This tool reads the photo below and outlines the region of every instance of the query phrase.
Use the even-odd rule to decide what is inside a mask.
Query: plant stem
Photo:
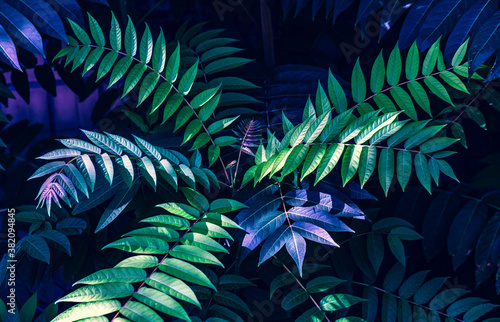
[[[186,104],[192,111],[195,116],[201,124],[203,129],[210,139],[211,144],[215,146],[216,145],[212,137],[207,128],[201,119],[196,111],[185,97],[184,95],[179,92],[178,88],[168,81],[165,76],[160,73],[155,72],[153,68],[149,65],[145,64],[138,58],[129,56],[136,62],[145,65],[147,69],[154,73],[158,74],[163,81],[168,82],[172,85],[172,87],[176,93],[180,94],[183,100]],[[108,51],[113,51],[123,56],[128,56],[125,52],[120,51],[116,51],[111,48],[94,45],[90,44],[89,47],[94,48],[101,48]],[[230,183],[230,178],[223,160],[219,154],[219,159],[223,168],[226,178],[227,182]],[[83,45],[78,45],[79,47],[83,47]]]

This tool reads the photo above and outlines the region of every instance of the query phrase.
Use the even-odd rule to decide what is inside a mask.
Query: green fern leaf
[[[199,61],[197,60],[186,72],[181,79],[179,85],[178,89],[181,94],[183,95],[187,95],[190,91],[192,87],[196,77],[198,71],[198,67]],[[167,69],[168,71],[168,66]]]
[[[377,57],[372,68],[371,75],[370,83],[370,87],[371,91],[375,94],[377,94],[382,90],[385,80],[385,63],[383,57],[383,51],[381,51]]]
[[[201,306],[196,296],[189,286],[179,279],[159,272],[154,272],[145,282],[150,286],[155,288],[163,292],[163,293],[182,300],[195,305],[201,308]]]
[[[430,193],[431,193],[431,178],[430,173],[428,167],[427,159],[424,154],[420,153],[419,153],[415,155],[415,169],[417,177],[426,190]]]
[[[361,69],[359,61],[359,57],[354,67],[351,80],[351,87],[353,99],[356,103],[360,103],[363,102],[366,96],[366,85],[365,78]]]
[[[454,104],[451,99],[446,89],[445,88],[436,78],[432,76],[429,76],[424,79],[424,82],[431,91],[433,93],[441,99],[450,104],[454,106]]]
[[[137,36],[136,32],[135,27],[129,15],[128,17],[128,21],[127,26],[125,32],[124,41],[124,45],[127,56],[130,58],[136,55],[137,49]]]
[[[397,154],[397,177],[403,191],[404,191],[407,184],[411,175],[412,167],[412,159],[411,152],[404,150],[400,150]]]
[[[116,63],[116,64],[111,72],[110,81],[108,87],[109,88],[121,79],[127,72],[133,60],[131,57],[127,56],[122,58]]]
[[[96,81],[100,80],[103,77],[109,72],[118,58],[118,53],[116,52],[109,52],[109,53],[105,55],[99,66],[97,73]]]
[[[93,317],[97,317],[116,312],[121,308],[121,303],[116,300],[106,300],[102,301],[78,304],[61,313],[55,318],[51,321],[74,321]]]
[[[329,69],[328,78],[328,90],[330,99],[333,105],[337,112],[341,113],[347,111],[347,99],[344,91],[341,86],[337,80],[333,75]]]
[[[362,146],[356,145],[348,145],[343,157],[342,163],[341,170],[343,185],[344,186],[350,181],[358,169],[360,156],[362,150]]]
[[[406,78],[409,80],[416,80],[414,79],[418,76],[419,68],[419,64],[420,60],[419,56],[419,52],[416,41],[415,41],[410,48],[407,55],[405,73],[406,71]],[[412,81],[408,84],[413,83]]]
[[[105,40],[103,32],[97,21],[88,13],[90,31],[94,40],[99,47],[104,47],[105,45]]]
[[[117,20],[113,12],[112,13],[112,18],[110,32],[110,40],[111,48],[116,52],[120,51],[121,50],[122,42],[122,36],[121,29]]]
[[[405,113],[407,115],[416,122],[418,120],[416,111],[412,100],[409,94],[404,90],[400,87],[395,87],[390,90],[391,95],[393,96],[394,100],[396,103]]]
[[[440,44],[440,39],[437,40],[429,49],[424,60],[422,67],[422,73],[424,76],[428,76],[432,73],[435,68],[438,58],[440,50],[439,48]]]
[[[194,266],[181,260],[173,258],[167,258],[160,263],[159,268],[166,273],[174,277],[196,284],[210,288],[216,290],[215,286],[212,283],[204,273],[200,270]]]
[[[379,181],[383,189],[386,196],[388,195],[388,192],[391,185],[394,173],[394,150],[390,148],[386,148],[388,149],[383,149],[380,153],[378,169]]]
[[[396,86],[399,82],[401,73],[402,65],[401,60],[401,56],[398,45],[396,45],[392,51],[389,57],[389,59],[387,65],[387,81],[390,86]]]
[[[140,51],[139,56],[142,63],[147,64],[150,62],[152,56],[153,48],[153,41],[151,33],[149,27],[146,22],[146,25],[145,30],[141,39],[140,46]]]
[[[368,147],[363,147],[360,157],[358,174],[359,174],[361,189],[371,176],[375,168],[377,150],[375,146],[370,146]]]

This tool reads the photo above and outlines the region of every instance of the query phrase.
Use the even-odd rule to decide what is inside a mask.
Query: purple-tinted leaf
[[[356,216],[364,214],[348,197],[335,189],[330,187],[330,191],[327,193],[310,190],[292,190],[285,195],[286,199],[286,203],[292,206],[302,206],[309,202],[316,205],[317,208],[321,210],[328,211],[335,210],[340,212],[339,216]]]
[[[258,221],[260,217],[264,216],[267,214],[275,212],[281,204],[281,199],[274,197],[266,197],[252,204],[244,203],[252,208],[242,210],[235,218],[236,222],[243,228],[247,231],[247,228],[252,227],[256,221]]]
[[[273,218],[266,221],[262,220],[258,227],[253,227],[252,231],[245,236],[242,242],[242,260],[254,249],[261,243],[270,235],[275,232],[278,228],[282,226],[286,219],[286,214],[282,213]]]
[[[14,8],[2,1],[0,1],[0,23],[12,36],[18,40],[19,46],[29,51],[45,57],[43,47],[43,41],[35,26],[24,16]]]
[[[274,255],[286,244],[288,240],[291,236],[291,231],[289,226],[281,226],[265,241],[263,245],[261,250],[259,262],[259,266],[265,261]]]
[[[20,67],[15,46],[12,40],[3,27],[0,24],[0,60],[12,66],[21,71],[21,67]]]
[[[303,261],[305,256],[306,250],[306,243],[304,238],[297,232],[290,228],[291,233],[286,243],[286,248],[291,257],[293,258],[296,263],[299,270],[300,277],[302,277],[302,271]]]
[[[75,199],[77,203],[79,202],[78,195],[77,191],[74,185],[70,179],[65,175],[63,173],[59,173],[56,178],[58,181],[67,192]]]
[[[307,222],[313,224],[322,228],[328,231],[345,232],[355,232],[351,229],[335,216],[325,211],[323,211],[314,207],[293,207],[288,211],[288,215],[292,220],[297,221]]]
[[[305,238],[322,244],[334,246],[339,247],[339,245],[333,240],[328,232],[322,228],[310,223],[304,222],[295,222],[292,226],[293,230],[298,233]]]
[[[7,2],[25,16],[30,19],[37,28],[42,32],[50,36],[68,43],[63,23],[56,12],[49,4],[44,1],[34,0],[7,0]]]

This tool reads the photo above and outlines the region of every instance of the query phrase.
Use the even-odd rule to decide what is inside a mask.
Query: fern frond
[[[73,62],[73,70],[84,64],[83,73],[87,72],[92,68],[97,68],[97,80],[109,74],[110,80],[108,87],[124,79],[122,97],[134,90],[138,91],[137,107],[147,101],[150,105],[147,119],[155,123],[162,113],[161,124],[173,119],[175,122],[174,131],[185,128],[183,144],[191,142],[191,150],[202,148],[208,144],[217,149],[228,144],[227,140],[222,143],[213,135],[231,124],[232,118],[219,119],[213,117],[217,105],[227,105],[227,101],[220,91],[221,86],[228,82],[245,83],[239,79],[214,79],[210,85],[206,79],[202,87],[196,85],[196,79],[201,73],[213,74],[249,63],[248,59],[232,57],[215,60],[204,67],[199,63],[208,62],[216,56],[231,55],[234,51],[227,52],[218,47],[218,41],[209,37],[216,35],[203,33],[195,36],[203,25],[196,25],[177,36],[181,40],[171,48],[171,55],[167,56],[168,47],[162,30],[155,43],[147,27],[139,43],[135,28],[130,18],[122,40],[122,30],[113,15],[108,48],[101,27],[89,14],[90,30],[93,42],[85,30],[72,21],[69,22],[77,39],[71,38],[69,46],[62,49],[55,58],[66,57],[66,63]],[[222,51],[217,55],[213,54],[208,57],[203,55],[214,49]],[[189,46],[196,46],[195,52],[184,44],[189,40]],[[184,58],[183,52],[192,52]],[[217,156],[224,168],[224,162]],[[212,130],[215,125],[217,131]],[[200,66],[203,70],[200,74]]]
[[[386,65],[381,51],[372,68],[369,88],[372,94],[368,95],[365,77],[358,60],[354,67],[351,82],[351,90],[355,107],[361,115],[366,114],[375,110],[370,101],[374,101],[376,107],[387,113],[401,110],[414,121],[418,121],[417,105],[432,118],[432,114],[429,96],[423,86],[424,85],[436,96],[449,104],[454,105],[446,88],[438,77],[448,86],[464,93],[470,94],[466,86],[460,78],[469,76],[464,71],[467,67],[467,62],[462,63],[467,51],[467,41],[462,45],[455,55],[452,67],[446,68],[442,60],[442,53],[439,46],[441,41],[437,40],[427,52],[424,58],[422,66],[420,66],[420,54],[417,48],[417,44],[413,43],[407,54],[405,64],[402,63],[402,56],[397,45],[392,51]],[[347,111],[347,98],[343,90],[333,74],[329,71],[328,88],[329,98],[335,110],[339,113]],[[320,112],[331,107],[329,99],[319,83],[316,105]],[[401,80],[403,70],[406,80]]]
[[[428,120],[419,122],[412,98],[431,116],[428,95],[418,81],[423,80],[432,92],[445,101],[450,100],[447,90],[434,76],[441,75],[448,83],[453,75],[453,83],[458,87],[466,88],[457,76],[439,67],[439,41],[431,47],[426,56],[421,71],[423,76],[417,78],[419,67],[418,51],[415,44],[410,50],[406,64],[406,73],[407,81],[400,83],[400,75],[402,71],[401,57],[397,46],[392,52],[386,69],[380,54],[375,62],[370,88],[375,93],[367,98],[366,82],[359,63],[355,65],[351,82],[354,107],[347,109],[347,99],[346,94],[331,72],[329,75],[328,96],[319,84],[315,107],[309,100],[304,111],[303,122],[294,126],[283,116],[283,123],[286,133],[283,139],[276,143],[272,140],[266,146],[261,145],[258,150],[267,152],[258,154],[255,164],[245,174],[244,183],[253,179],[255,185],[266,177],[271,178],[280,172],[279,181],[289,174],[300,171],[300,180],[303,180],[312,173],[316,172],[315,185],[328,175],[341,160],[342,181],[345,186],[358,172],[361,188],[376,171],[375,165],[378,158],[378,177],[386,196],[396,174],[403,191],[409,181],[413,167],[419,181],[430,193],[432,179],[438,184],[440,172],[456,179],[450,166],[443,158],[451,154],[444,149],[459,140],[442,136],[445,125],[434,125]],[[458,53],[455,62],[459,68],[465,54],[466,42]],[[372,98],[380,109],[376,110],[367,102]],[[354,108],[360,113],[359,117],[353,116]],[[395,102],[383,93],[388,91]],[[399,118],[405,114],[413,120]],[[410,95],[401,87],[408,86]],[[382,89],[386,80],[390,87]],[[341,113],[332,118],[334,112]],[[432,73],[438,65],[438,72]]]
[[[59,140],[66,148],[48,152],[38,158],[51,161],[38,169],[29,179],[33,179],[50,175],[41,186],[37,197],[39,201],[38,206],[46,206],[49,213],[53,201],[60,206],[59,199],[63,200],[71,208],[70,198],[78,203],[74,210],[75,214],[82,212],[112,198],[111,203],[103,214],[96,230],[101,230],[119,215],[138,191],[142,179],[156,191],[159,175],[176,191],[179,187],[179,177],[188,187],[195,188],[197,183],[209,191],[212,184],[218,187],[219,183],[214,174],[209,170],[201,166],[201,157],[197,151],[193,154],[200,156],[190,161],[177,151],[154,146],[145,140],[134,136],[135,144],[123,137],[107,133],[103,134],[83,130],[85,134],[91,143],[78,139],[65,139]],[[98,168],[108,183],[102,182],[94,192],[97,180]],[[80,193],[90,198],[81,202],[79,198]],[[69,161],[52,161],[64,159]]]
[[[216,285],[222,284],[212,278],[218,276],[209,269],[200,269],[201,264],[206,265],[224,266],[213,252],[227,253],[226,248],[217,241],[218,238],[232,238],[225,228],[241,228],[224,214],[246,207],[236,201],[227,199],[219,199],[209,203],[204,196],[191,189],[186,189],[182,191],[190,204],[169,202],[158,206],[167,213],[145,218],[141,222],[147,226],[131,231],[118,240],[107,245],[102,249],[113,248],[134,254],[119,263],[114,267],[98,271],[78,281],[74,285],[83,284],[84,286],[61,298],[57,302],[74,302],[79,303],[60,314],[53,321],[73,321],[83,318],[102,316],[114,313],[114,319],[121,315],[130,320],[164,321],[163,316],[171,316],[187,321],[192,321],[185,308],[192,306],[202,309],[200,300],[205,293],[216,302],[230,308],[223,307],[217,304],[210,307],[211,312],[231,313],[237,316],[231,309],[238,309],[249,312],[248,306],[234,294],[224,290],[217,291]],[[227,276],[225,285],[231,290],[231,277]],[[133,283],[142,283],[134,288]]]
[[[233,130],[238,139],[237,144],[233,146],[241,150],[241,152],[250,155],[255,155],[251,148],[256,148],[259,144],[263,138],[261,134],[262,125],[259,121],[252,119],[241,120],[237,130]]]

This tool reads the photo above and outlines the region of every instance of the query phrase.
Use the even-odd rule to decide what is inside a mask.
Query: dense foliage
[[[82,129],[71,137],[60,137],[34,144],[39,131],[21,121],[0,131],[5,183],[17,182],[16,186],[3,185],[3,233],[16,232],[16,240],[1,246],[15,250],[17,306],[10,303],[8,286],[0,303],[0,319],[7,321],[376,321],[499,321],[500,267],[500,224],[497,128],[500,95],[493,84],[500,74],[497,53],[500,21],[497,1],[315,1],[261,1],[250,5],[243,1],[197,1],[123,5],[123,1],[25,0],[0,3],[0,56],[4,73],[10,71],[10,85],[3,77],[0,90],[4,105],[17,94],[28,103],[31,99],[27,71],[31,67],[42,88],[55,96],[55,74],[84,102],[96,89],[99,94],[90,118],[100,129]],[[236,19],[230,21],[236,30],[218,29],[204,22],[174,22],[191,14],[194,7],[199,21],[203,12],[211,12],[222,21],[233,11],[259,12],[260,26],[252,28],[263,36],[258,46]],[[332,45],[323,35],[348,26],[365,41],[360,49],[334,38]],[[301,53],[300,47],[311,33],[319,33],[317,44],[325,44],[330,58]],[[0,283],[9,286],[11,258],[7,250],[0,262]],[[163,5],[172,16],[154,15]],[[7,123],[11,120],[0,110],[0,121]],[[489,165],[482,170],[478,164],[480,157]],[[326,11],[326,20],[318,22],[321,11]],[[237,45],[238,31],[246,41]],[[287,38],[288,28],[297,34]],[[380,27],[375,35],[369,27]],[[369,42],[374,36],[382,43]],[[313,11],[312,22],[306,8]]]

